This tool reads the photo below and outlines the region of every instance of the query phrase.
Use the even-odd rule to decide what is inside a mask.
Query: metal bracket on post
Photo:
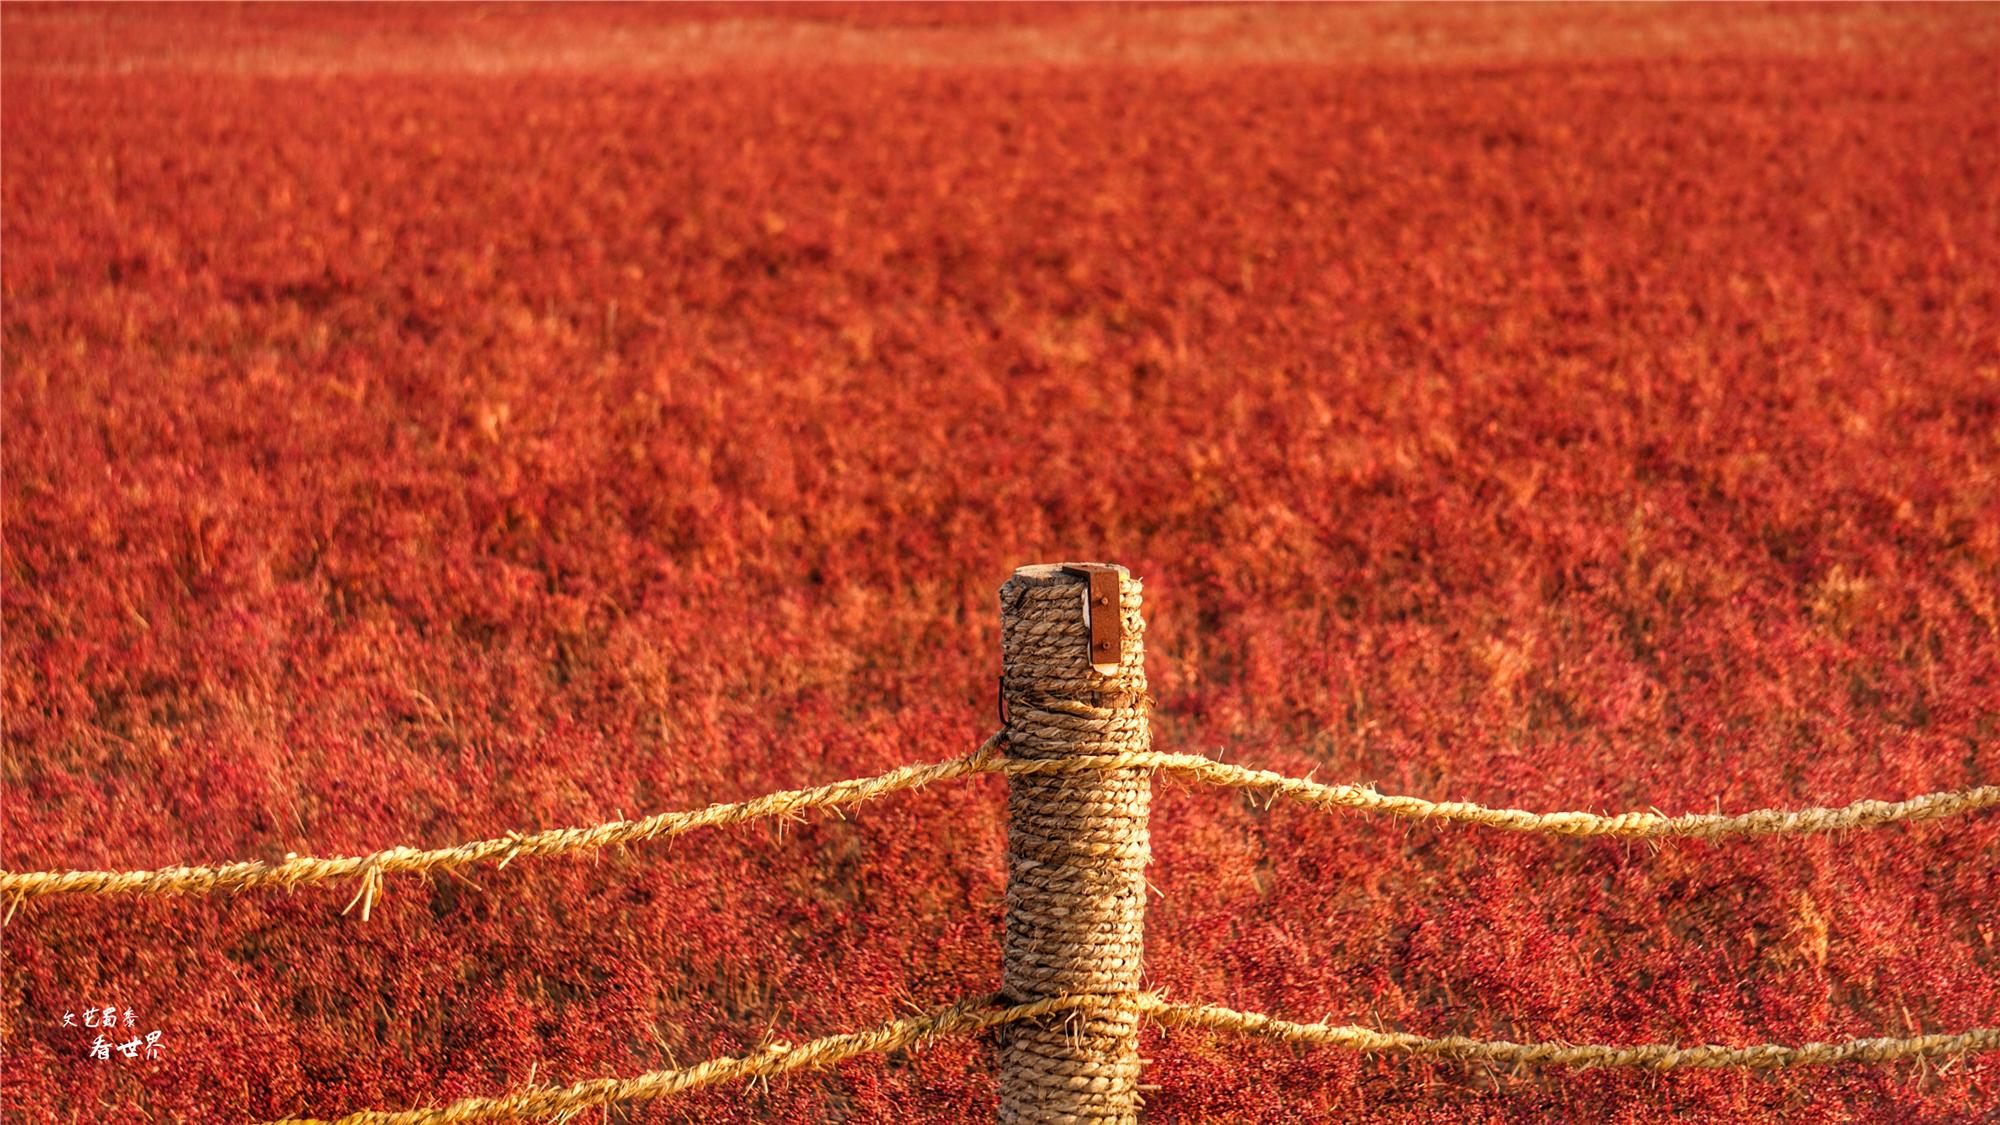
[[[1087,579],[1084,594],[1085,619],[1089,633],[1089,655],[1092,668],[1101,675],[1112,675],[1117,672],[1123,653],[1123,625],[1121,575],[1119,568],[1105,564],[1063,564],[1062,571]]]

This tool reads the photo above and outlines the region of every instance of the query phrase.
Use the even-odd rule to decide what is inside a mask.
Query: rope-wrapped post
[[[1067,996],[1102,996],[1107,1002],[1012,1025],[998,1032],[1001,1122],[1136,1122],[1138,1109],[1140,999],[1151,771],[1132,769],[1013,774],[1009,794],[1008,877],[1003,955],[1003,997],[1015,1004]],[[1011,758],[1043,760],[1150,750],[1140,584],[1121,567],[1070,564],[1021,567],[1001,589],[1006,754]]]

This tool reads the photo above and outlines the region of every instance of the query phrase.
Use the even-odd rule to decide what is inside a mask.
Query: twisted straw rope
[[[386,874],[447,870],[495,860],[503,867],[518,856],[546,856],[676,836],[697,828],[734,824],[766,817],[795,817],[811,809],[847,807],[872,798],[941,781],[991,771],[1002,741],[994,734],[972,755],[940,763],[902,767],[875,777],[845,780],[814,788],[778,792],[742,802],[713,804],[698,810],[662,813],[639,820],[617,820],[591,826],[519,833],[433,850],[397,847],[360,856],[323,858],[290,856],[281,862],[247,861],[209,867],[184,866],[132,871],[54,871],[0,874],[0,895],[11,896],[16,907],[22,900],[52,894],[199,894],[276,885],[288,888],[358,877],[363,881],[358,897],[365,921]]]
[[[357,897],[365,920],[387,874],[444,870],[496,860],[503,866],[519,855],[547,856],[674,836],[694,829],[858,804],[872,798],[945,780],[990,773],[1019,775],[1135,769],[1162,769],[1223,787],[1265,790],[1317,808],[1347,808],[1423,820],[1441,820],[1509,830],[1569,836],[1672,837],[1802,834],[1929,820],[2000,806],[2000,785],[1929,793],[1894,803],[1866,798],[1837,808],[1763,809],[1735,815],[1628,812],[1609,816],[1577,811],[1542,813],[1382,794],[1367,786],[1322,783],[1215,761],[1198,755],[1137,752],[1048,760],[1002,758],[1003,735],[994,735],[973,754],[944,762],[898,768],[885,774],[681,812],[481,840],[442,849],[391,848],[358,857],[289,857],[282,862],[244,861],[215,866],[179,866],[145,870],[62,870],[0,873],[0,895],[10,899],[8,919],[24,900],[62,893],[183,895],[273,886],[294,887],[357,878],[363,881]]]
[[[1730,1068],[1776,1069],[1847,1062],[1878,1063],[1916,1058],[1931,1058],[2000,1049],[2000,1028],[1980,1028],[1959,1034],[1893,1038],[1866,1038],[1835,1042],[1811,1042],[1795,1046],[1764,1044],[1745,1047],[1658,1044],[1626,1046],[1478,1040],[1457,1036],[1434,1038],[1405,1033],[1383,1032],[1352,1025],[1303,1024],[1222,1007],[1175,1004],[1149,994],[1142,1005],[1155,1022],[1168,1027],[1200,1027],[1373,1053],[1397,1053],[1464,1061],[1592,1067],[1632,1067],[1656,1070]]]
[[[1010,781],[1002,996],[1015,1004],[1083,994],[1103,998],[1104,1004],[1059,1021],[1030,1021],[998,1035],[999,1121],[1006,1125],[1048,1123],[1137,1125],[1140,1015],[1130,1002],[1141,991],[1151,771],[1137,766],[1098,770],[1018,773]],[[1121,616],[1122,648],[1109,675],[1093,669],[1084,602],[1089,587],[1055,566],[1018,569],[1000,591],[1007,756],[1027,762],[1065,762],[1081,755],[1142,755],[1149,749],[1140,583],[1121,573],[1117,604],[1090,605],[1089,613]]]
[[[892,1020],[870,1030],[826,1037],[796,1046],[777,1040],[748,1055],[712,1059],[687,1068],[649,1072],[630,1079],[596,1079],[561,1088],[526,1090],[503,1096],[467,1098],[442,1107],[401,1111],[362,1111],[330,1121],[308,1118],[289,1118],[265,1125],[448,1125],[465,1122],[567,1115],[586,1108],[654,1099],[728,1081],[772,1076],[798,1070],[823,1068],[853,1057],[920,1046],[945,1035],[978,1031],[1010,1023],[1103,1004],[1101,996],[1064,997],[996,1009],[997,995],[968,1000],[921,1016]]]
[[[999,995],[968,1000],[922,1016],[893,1020],[867,1031],[825,1037],[796,1047],[776,1041],[749,1055],[714,1059],[683,1069],[650,1072],[630,1079],[596,1079],[566,1087],[460,1100],[443,1107],[400,1111],[364,1111],[333,1120],[290,1118],[265,1125],[450,1125],[465,1122],[569,1115],[581,1109],[659,1098],[718,1083],[823,1068],[860,1055],[918,1047],[946,1035],[974,1032],[1063,1013],[1139,1011],[1165,1027],[1199,1027],[1372,1053],[1397,1053],[1461,1061],[1654,1069],[1746,1067],[1774,1069],[1848,1062],[1872,1064],[1919,1058],[1927,1059],[2000,1049],[2000,1028],[1982,1028],[1955,1035],[1860,1039],[1793,1046],[1767,1044],[1748,1047],[1651,1045],[1621,1046],[1485,1041],[1459,1037],[1430,1038],[1352,1026],[1296,1023],[1221,1007],[1175,1004],[1156,994],[1139,993],[1126,1000],[1096,995],[1065,996],[1002,1008]]]
[[[1441,820],[1515,831],[1579,837],[1586,836],[1711,838],[1727,835],[1803,834],[1926,820],[2000,806],[2000,786],[1992,785],[1927,794],[1897,802],[1863,799],[1838,808],[1762,809],[1740,814],[1689,814],[1674,816],[1644,810],[1606,816],[1580,811],[1539,813],[1460,802],[1435,802],[1416,797],[1382,794],[1367,786],[1328,784],[1220,762],[1199,755],[1149,753],[1109,755],[1050,763],[995,762],[992,768],[1012,774],[1058,770],[1109,770],[1142,766],[1170,771],[1218,786],[1262,790],[1318,808],[1345,808],[1423,820]]]

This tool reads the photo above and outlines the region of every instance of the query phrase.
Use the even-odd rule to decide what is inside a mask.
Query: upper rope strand
[[[1057,763],[999,762],[993,767],[1011,773],[1066,769],[1114,769],[1143,765],[1178,773],[1213,785],[1266,791],[1313,807],[1354,809],[1422,820],[1440,820],[1517,831],[1569,836],[1664,837],[1707,838],[1729,835],[1805,834],[1932,819],[2000,806],[2000,786],[1992,785],[1925,794],[1895,803],[1867,798],[1837,808],[1763,809],[1737,814],[1688,814],[1672,816],[1646,810],[1605,815],[1581,811],[1533,812],[1461,802],[1436,802],[1417,797],[1382,794],[1367,786],[1328,784],[1184,754],[1142,754],[1070,759]]]
[[[783,791],[740,802],[708,805],[702,809],[525,834],[516,833],[440,849],[392,848],[360,856],[312,857],[290,856],[280,862],[248,861],[206,867],[182,866],[130,871],[88,871],[0,872],[0,895],[20,900],[59,893],[179,895],[272,886],[292,887],[355,878],[363,880],[361,899],[364,919],[385,874],[447,870],[484,862],[506,863],[519,856],[547,856],[675,836],[697,828],[734,824],[767,817],[789,817],[814,809],[850,806],[880,796],[989,770],[1001,743],[996,734],[971,755],[941,763],[902,767],[871,778],[845,780],[809,789]]]
[[[0,873],[0,896],[10,900],[9,916],[25,900],[56,894],[198,894],[272,886],[291,887],[353,879],[362,881],[356,898],[366,919],[387,874],[451,870],[482,862],[506,863],[519,856],[547,856],[675,836],[690,830],[854,805],[873,798],[942,781],[988,773],[1019,775],[1146,768],[1164,770],[1218,786],[1269,792],[1318,809],[1342,808],[1516,831],[1578,837],[1685,838],[1816,833],[1926,820],[2000,807],[2000,784],[1930,793],[1899,801],[1859,800],[1845,806],[1757,810],[1736,814],[1664,814],[1645,810],[1606,815],[1581,811],[1535,812],[1380,793],[1368,786],[1323,783],[1189,755],[1146,751],[1056,759],[1018,759],[1001,756],[1005,740],[996,733],[971,755],[940,763],[902,767],[874,777],[845,780],[813,788],[778,792],[749,800],[588,826],[519,833],[437,849],[395,847],[360,856],[290,857],[278,862],[255,860],[212,866],[176,866],[145,870],[62,870]]]

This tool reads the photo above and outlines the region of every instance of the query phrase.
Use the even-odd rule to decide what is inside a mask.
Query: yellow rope
[[[498,1097],[469,1098],[438,1108],[398,1111],[362,1111],[330,1121],[294,1117],[265,1125],[448,1125],[465,1122],[568,1115],[582,1109],[624,1102],[649,1100],[723,1082],[771,1076],[797,1070],[823,1068],[853,1057],[915,1047],[945,1035],[977,1031],[1054,1013],[1115,1005],[1105,997],[1087,995],[1049,999],[1005,1008],[992,1007],[1000,998],[992,996],[969,1000],[922,1016],[893,1020],[866,1031],[820,1038],[799,1046],[775,1041],[746,1056],[716,1058],[684,1069],[654,1071],[629,1079],[597,1079],[559,1088],[526,1090]]]
[[[1433,1038],[1348,1025],[1302,1024],[1221,1007],[1174,1004],[1149,995],[1142,1004],[1156,1022],[1169,1027],[1199,1027],[1368,1052],[1391,1052],[1456,1060],[1519,1064],[1547,1064],[1584,1067],[1633,1067],[1657,1070],[1737,1067],[1771,1069],[1847,1062],[1874,1063],[2000,1050],[2000,1028],[1981,1028],[1959,1034],[1895,1038],[1868,1038],[1834,1042],[1811,1042],[1796,1046],[1765,1044],[1746,1047],[1654,1045],[1618,1046],[1549,1042],[1519,1043],[1452,1037]]]
[[[197,894],[271,886],[290,887],[356,878],[361,881],[357,897],[365,921],[386,874],[448,870],[496,859],[502,866],[518,856],[545,856],[675,836],[697,828],[733,824],[765,817],[791,817],[813,809],[849,806],[883,795],[990,770],[1001,744],[996,734],[971,755],[943,763],[903,767],[872,778],[846,780],[814,788],[773,793],[747,801],[712,805],[693,811],[664,813],[644,818],[507,836],[431,850],[397,847],[361,856],[324,858],[291,856],[280,862],[248,861],[208,867],[171,867],[152,870],[0,872],[0,893],[15,902],[49,894]]]
[[[1849,1062],[1878,1063],[2000,1049],[2000,1028],[1983,1028],[1955,1035],[1860,1039],[1793,1046],[1766,1044],[1747,1047],[1654,1045],[1620,1046],[1488,1041],[1457,1037],[1431,1038],[1348,1025],[1302,1024],[1221,1007],[1176,1004],[1154,994],[1135,992],[1127,1003],[1106,995],[1071,995],[1001,1008],[999,995],[976,998],[922,1016],[893,1020],[867,1031],[825,1037],[797,1046],[775,1041],[748,1055],[717,1058],[687,1068],[649,1072],[630,1079],[598,1079],[558,1088],[524,1090],[503,1096],[468,1098],[442,1107],[399,1111],[363,1111],[332,1120],[289,1118],[265,1125],[430,1125],[568,1115],[582,1109],[659,1098],[718,1083],[823,1068],[856,1056],[916,1047],[943,1036],[984,1030],[1060,1012],[1139,1012],[1166,1027],[1198,1027],[1374,1053],[1398,1053],[1462,1061],[1655,1069],[1744,1067],[1770,1069]]]
[[[1655,812],[1628,812],[1608,816],[1578,811],[1539,813],[1460,802],[1435,802],[1415,797],[1379,794],[1372,787],[1324,783],[1215,761],[1198,755],[1141,753],[1093,756],[1041,762],[996,761],[992,768],[1012,774],[1073,770],[1108,770],[1144,766],[1179,773],[1213,785],[1267,791],[1317,808],[1347,808],[1417,819],[1435,819],[1517,831],[1573,836],[1662,837],[1713,837],[1736,834],[1803,834],[1930,819],[2000,806],[2000,785],[1926,794],[1898,802],[1862,800],[1837,808],[1765,809],[1739,814],[1692,814],[1669,816]]]
[[[388,874],[445,870],[496,860],[502,866],[519,856],[546,856],[675,836],[694,829],[858,804],[869,799],[946,780],[987,773],[1022,775],[1143,768],[1162,769],[1219,786],[1267,791],[1317,808],[1343,808],[1565,836],[1712,837],[1735,834],[1802,834],[1925,820],[2000,806],[2000,785],[1926,794],[1901,801],[1860,800],[1839,808],[1763,809],[1735,815],[1628,812],[1609,816],[1577,811],[1543,813],[1383,794],[1363,785],[1330,784],[1219,762],[1195,755],[1142,752],[1037,760],[1002,758],[1003,738],[994,734],[972,755],[940,763],[903,767],[881,775],[651,817],[492,838],[440,849],[392,848],[361,856],[289,857],[279,862],[245,861],[216,866],[182,866],[145,870],[0,871],[0,895],[10,900],[8,918],[24,900],[52,894],[197,894],[271,886],[293,887],[355,878],[361,882],[354,899],[366,920]]]

